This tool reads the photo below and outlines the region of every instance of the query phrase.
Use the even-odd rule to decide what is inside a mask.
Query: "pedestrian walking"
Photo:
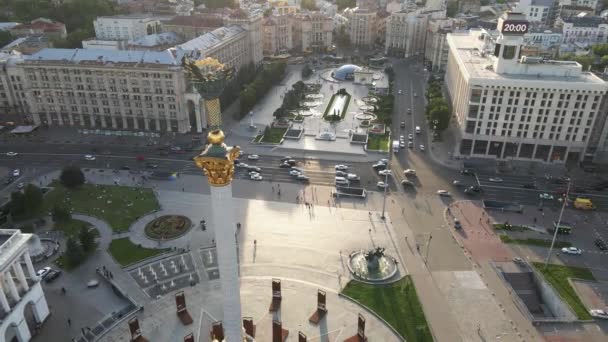
[[[68,317],[67,322],[68,326],[71,327],[71,319],[69,318]]]

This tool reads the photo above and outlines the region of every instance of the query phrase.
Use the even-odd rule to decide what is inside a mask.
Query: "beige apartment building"
[[[305,52],[317,52],[326,51],[332,48],[333,42],[333,32],[334,24],[333,19],[319,12],[315,11],[316,12],[307,12],[301,13],[294,17],[294,29],[295,33],[294,46],[297,50]]]
[[[344,15],[349,19],[348,26],[348,31],[350,39],[352,45],[356,47],[372,48],[376,38],[375,36],[376,32],[376,12],[372,10],[363,8],[356,8],[352,10],[349,9],[345,10]]]
[[[292,16],[284,15],[280,15],[276,16],[272,16],[265,18],[262,24],[263,55],[268,56],[277,55],[289,52],[293,49],[293,40],[292,42],[293,35],[292,28],[293,20]]]

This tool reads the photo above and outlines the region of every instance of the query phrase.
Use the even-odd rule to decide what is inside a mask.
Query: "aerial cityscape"
[[[235,342],[399,342],[530,342],[608,342],[608,1],[571,0],[0,0],[0,342]]]

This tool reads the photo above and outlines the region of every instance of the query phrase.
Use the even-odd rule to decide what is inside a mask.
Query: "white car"
[[[405,139],[404,135],[400,135],[399,140],[402,141],[400,140],[405,140]]]
[[[261,168],[256,166],[247,166],[247,169],[250,171],[261,172]]]
[[[385,183],[381,181],[379,181],[379,183],[378,181],[376,185],[379,189],[380,188],[384,189],[388,187],[388,184]]]
[[[19,177],[20,175],[20,170],[18,169],[14,169],[12,173],[13,177]]]
[[[416,171],[413,169],[408,169],[404,170],[404,175],[409,176],[407,175],[414,176],[416,175]]]
[[[51,267],[45,267],[40,270],[37,271],[36,274],[39,277],[43,278],[51,271]]]
[[[582,253],[583,252],[579,249],[575,247],[565,247],[561,249],[562,253],[564,253],[574,255],[581,255]]]
[[[547,193],[541,193],[543,194],[539,194],[539,198],[545,200],[553,200],[554,198],[553,196]]]
[[[236,165],[237,167],[242,168],[248,168],[249,166],[248,164],[244,163],[240,163]]]
[[[84,155],[84,159],[88,161],[95,161],[96,159],[96,157],[92,155],[88,154],[86,155]]]
[[[454,186],[458,186],[462,184],[461,183],[459,180],[454,180],[453,183]]]
[[[350,181],[359,181],[360,179],[360,177],[359,176],[355,174],[350,173],[348,174],[347,174],[346,178]]]
[[[493,182],[503,182],[503,179],[502,179],[498,177],[493,177],[488,179],[490,180],[488,181]]]
[[[405,141],[400,141],[399,143],[399,147],[401,148],[405,148],[406,144],[405,146]]]
[[[248,155],[247,159],[250,160],[259,160],[259,155]]]
[[[337,165],[335,165],[335,169],[337,170],[341,170],[344,171],[348,170],[348,166],[341,164]]]
[[[7,151],[6,156],[14,157],[12,156],[16,156],[19,154],[15,152],[8,152]]]
[[[598,309],[592,309],[588,311],[592,317],[604,319],[608,319],[608,312],[604,310]]]
[[[386,176],[390,176],[392,175],[392,171],[390,170],[383,170],[379,172],[379,175]]]
[[[19,189],[23,189],[25,186],[26,185],[22,182],[21,182],[17,184],[17,188]]]
[[[439,196],[443,196],[450,197],[451,195],[448,191],[444,190],[438,190],[437,193]]]
[[[400,88],[398,91],[399,96],[400,95],[402,94],[402,90]]]
[[[420,151],[425,151],[425,146],[421,144],[419,147]]]
[[[413,135],[412,134],[408,134],[408,140],[412,141],[413,139]]]
[[[389,160],[387,159],[380,159],[378,163],[384,164],[388,164]]]
[[[289,173],[291,176],[297,176],[301,175],[301,172],[297,170],[290,170]]]
[[[259,181],[263,180],[263,177],[259,174],[254,174],[250,176],[251,181],[252,180]]]
[[[248,173],[250,175],[259,174],[259,172],[255,170],[249,170]]]

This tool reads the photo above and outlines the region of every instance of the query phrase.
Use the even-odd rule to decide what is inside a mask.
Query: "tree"
[[[336,0],[336,2],[338,10],[341,10],[347,8],[352,8],[356,7],[356,0]]]
[[[82,226],[79,232],[79,240],[83,250],[86,252],[88,252],[92,251],[95,247],[95,237],[93,234],[92,230],[85,226]]]
[[[53,221],[56,223],[65,222],[71,219],[71,215],[70,211],[66,208],[59,205],[55,205],[52,209],[52,213],[51,211]]]
[[[28,184],[25,189],[24,194],[24,200],[26,211],[31,212],[37,212],[42,207],[43,201],[43,194],[40,188],[32,184]]]
[[[435,131],[443,131],[448,127],[451,114],[449,107],[447,103],[443,97],[437,97],[432,99],[427,107],[427,117],[432,126],[435,126]]]
[[[319,10],[318,9],[318,7],[316,5],[316,1],[314,0],[302,0],[300,5],[302,10],[303,9],[313,11]]]
[[[453,17],[457,14],[459,5],[458,1],[447,2],[446,15],[449,17]]]
[[[313,71],[309,65],[305,65],[302,70],[301,73],[303,78],[307,78],[311,76],[313,73]]]
[[[84,255],[82,248],[73,237],[69,237],[66,243],[66,248],[65,253],[66,261],[71,265],[76,265],[80,263]]]
[[[24,214],[26,209],[25,202],[25,197],[23,193],[19,191],[11,192],[10,212],[12,216],[19,216]]]
[[[608,44],[596,44],[598,45],[594,45],[592,48],[593,53],[601,57],[608,55]]]
[[[0,30],[0,47],[4,47],[15,39],[8,30],[6,31]]]
[[[85,178],[84,174],[81,169],[77,166],[66,166],[62,171],[60,177],[60,182],[68,188],[75,188],[80,186],[84,184]]]

